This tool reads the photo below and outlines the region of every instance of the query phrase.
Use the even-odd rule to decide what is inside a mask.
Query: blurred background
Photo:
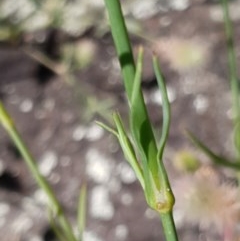
[[[111,125],[111,115],[114,110],[119,110],[127,124],[127,104],[121,79],[120,71],[109,28],[103,0],[0,0],[0,97],[16,124],[18,129],[38,163],[41,173],[49,180],[74,227],[76,226],[76,212],[80,186],[87,182],[88,193],[87,224],[84,241],[129,241],[164,240],[158,215],[147,207],[142,191],[133,172],[125,160],[116,139],[94,123],[98,120]],[[122,0],[122,4],[133,47],[136,52],[139,44],[145,47],[144,70],[142,85],[149,112],[157,133],[161,132],[162,115],[161,98],[153,72],[151,62],[151,51],[158,53],[166,83],[172,111],[172,120],[170,134],[164,159],[176,197],[175,219],[181,240],[216,240],[238,240],[239,202],[237,198],[237,188],[234,172],[217,168],[211,165],[210,160],[196,149],[184,133],[188,128],[210,147],[218,153],[231,156],[233,152],[232,141],[231,100],[226,47],[222,9],[219,1],[200,0]],[[0,127],[0,235],[2,241],[52,241],[56,239],[49,223],[46,207],[46,196],[37,186],[18,151],[4,130]],[[231,17],[234,25],[236,52],[238,60],[240,56],[240,0],[229,1]],[[225,235],[231,231],[234,235],[230,239],[226,239]]]

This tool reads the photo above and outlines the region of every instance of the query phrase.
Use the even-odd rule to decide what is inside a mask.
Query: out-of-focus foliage
[[[104,10],[104,0],[21,0],[0,0],[0,40],[5,40],[17,37],[23,33],[27,33],[45,29],[51,27],[60,29],[72,36],[78,36],[85,32],[89,28],[94,27],[99,34],[106,32],[108,28],[105,11]],[[188,7],[189,3],[189,0],[150,0],[146,1],[128,0],[124,0],[122,3],[123,11],[127,17],[127,21],[131,31],[139,31],[140,28],[138,22],[139,19],[145,19],[151,17],[161,11],[166,11],[169,9],[182,10]]]
[[[79,35],[88,29],[88,28],[97,23],[98,26],[101,26],[104,19],[104,6],[102,1],[84,0],[67,1],[65,0],[50,0],[52,1],[44,0],[17,0],[19,1],[11,0],[2,0],[0,3],[0,40],[11,38],[25,32],[29,32],[41,30],[50,27],[58,28],[69,34],[74,36]]]

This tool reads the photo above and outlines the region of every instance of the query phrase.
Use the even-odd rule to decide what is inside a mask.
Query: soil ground
[[[10,113],[26,143],[53,187],[71,221],[75,224],[79,188],[83,183],[87,183],[88,191],[88,200],[86,240],[102,240],[106,241],[121,240],[129,241],[164,240],[158,216],[147,208],[141,189],[125,160],[116,140],[112,136],[95,125],[95,120],[108,122],[113,110],[118,110],[127,122],[127,105],[110,34],[107,34],[100,39],[92,36],[91,31],[75,41],[88,41],[94,44],[96,50],[94,60],[85,70],[73,72],[75,82],[71,84],[63,77],[51,72],[24,52],[21,43],[18,46],[4,43],[0,44],[0,96]],[[157,86],[151,66],[150,51],[154,48],[158,53],[171,100],[172,120],[169,140],[164,160],[172,183],[176,182],[181,175],[174,167],[173,160],[179,151],[186,150],[196,153],[203,163],[210,162],[205,156],[199,154],[184,134],[185,129],[191,130],[217,152],[228,155],[232,154],[231,139],[231,98],[228,77],[226,46],[223,24],[212,19],[220,5],[207,3],[193,4],[186,11],[162,13],[141,22],[144,34],[131,36],[135,50],[140,43],[145,47],[144,73],[142,86],[149,108],[150,115],[156,129],[161,130],[161,106]],[[25,164],[12,142],[1,127],[0,132],[0,162],[1,166],[0,183],[0,234],[2,241],[50,241],[54,239],[44,208],[45,200],[44,196],[37,186]],[[215,232],[199,230],[197,226],[179,225],[180,240],[221,240]],[[186,62],[188,52],[179,53],[177,45],[186,43],[188,47],[193,43],[200,55],[199,63]],[[234,25],[237,58],[239,58],[240,19],[236,19]],[[70,41],[65,38],[59,43]],[[239,6],[239,2],[234,2],[235,6]]]

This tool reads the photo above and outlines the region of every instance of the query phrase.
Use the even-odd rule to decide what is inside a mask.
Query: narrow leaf
[[[118,133],[118,139],[124,154],[127,160],[132,167],[143,189],[145,189],[144,181],[142,171],[142,169],[138,161],[132,144],[130,140],[127,135],[122,122],[120,115],[118,113],[114,113],[116,114],[113,114],[114,122],[115,122]]]
[[[188,131],[187,130],[187,134],[190,139],[193,143],[194,144],[210,158],[215,164],[224,166],[235,169],[240,169],[240,164],[236,162],[232,162],[226,158],[221,156],[219,156],[212,151],[201,141],[192,133]]]
[[[87,189],[85,184],[81,187],[80,191],[78,207],[78,226],[80,237],[80,241],[83,241],[83,235],[85,228],[86,220],[87,202]]]
[[[168,97],[167,92],[166,86],[160,69],[158,60],[156,55],[154,56],[153,57],[153,65],[155,74],[159,88],[161,92],[162,98],[163,118],[162,128],[162,132],[159,144],[159,147],[157,156],[158,160],[162,161],[163,152],[165,147],[169,132],[171,115],[170,112],[170,105]]]
[[[56,218],[54,214],[50,211],[48,212],[50,212],[49,215],[49,219],[50,225],[53,231],[57,238],[61,241],[66,241],[67,239],[63,231],[60,226],[56,223]]]
[[[143,167],[145,174],[150,171],[152,174],[154,179],[158,179],[158,166],[156,161],[157,151],[155,140],[153,133],[152,127],[147,113],[146,106],[144,102],[144,106],[141,105],[139,101],[139,97],[142,93],[141,88],[142,64],[143,60],[143,49],[140,47],[137,60],[137,66],[134,80],[133,89],[130,106],[130,123],[132,135],[137,147],[140,154]],[[146,174],[145,176],[145,182],[146,180]]]
[[[95,121],[95,123],[101,127],[109,132],[115,136],[118,137],[118,134],[115,130],[103,123],[98,121]]]

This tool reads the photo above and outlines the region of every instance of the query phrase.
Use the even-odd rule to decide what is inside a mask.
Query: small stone
[[[189,1],[190,0],[172,0],[170,6],[171,4],[172,9],[180,11],[182,11],[188,8],[190,4]]]
[[[158,105],[162,105],[162,96],[160,91],[158,90],[160,89],[157,89],[153,91],[152,92],[150,96],[150,100],[151,102],[156,104]],[[176,91],[172,88],[168,86],[167,89],[168,98],[170,103],[173,103],[176,99]]]
[[[87,128],[83,126],[80,125],[76,127],[73,132],[72,136],[73,140],[77,141],[81,141],[85,136],[87,132]]]
[[[24,112],[25,113],[26,113],[30,112],[33,108],[33,103],[31,99],[25,99],[20,105],[20,111]]]
[[[135,4],[132,10],[132,13],[135,18],[140,19],[147,19],[153,16],[157,13],[158,13],[159,9],[156,5],[156,1],[151,1],[147,0],[149,1],[138,1],[138,4]]]
[[[100,139],[104,134],[104,132],[103,128],[95,124],[95,125],[90,126],[88,129],[87,134],[86,132],[86,137],[88,141],[96,141]]]
[[[209,100],[203,95],[197,95],[193,102],[193,105],[195,109],[198,114],[204,114],[207,110],[209,106]]]
[[[33,196],[33,198],[36,202],[37,203],[43,205],[48,205],[49,203],[49,199],[47,195],[42,189],[37,189],[39,190],[36,190]]]
[[[114,215],[114,209],[113,205],[109,199],[109,193],[105,186],[97,186],[93,188],[92,191],[90,202],[90,213],[93,218],[95,218],[107,221],[112,219]]]
[[[74,129],[72,137],[74,141],[80,141],[84,139],[85,138],[89,141],[96,141],[100,139],[104,134],[104,129],[97,125],[92,125],[89,127],[87,127],[80,125]]]
[[[90,231],[84,231],[83,236],[83,240],[90,241],[103,241],[100,239],[101,238],[97,236],[94,232]]]
[[[97,183],[107,183],[110,179],[111,174],[112,170],[112,165],[113,161],[104,156],[96,149],[90,148],[92,149],[89,149],[86,155],[86,172],[89,177]]]
[[[43,241],[43,239],[39,236],[35,235],[31,237],[30,237],[28,241]]]
[[[39,170],[43,176],[49,176],[54,168],[57,166],[58,160],[56,153],[52,151],[48,151],[43,154],[43,155],[40,159]]]
[[[30,230],[33,225],[33,221],[25,214],[20,214],[22,215],[17,216],[14,220],[11,225],[12,230],[15,232],[20,234],[21,233],[25,233]]]
[[[124,205],[128,206],[132,204],[133,200],[133,196],[129,193],[124,193],[123,195],[122,193],[121,199],[121,203]]]
[[[127,226],[123,224],[119,224],[121,225],[117,225],[115,229],[115,235],[116,239],[121,240],[121,241],[126,239],[128,237],[129,231]]]
[[[6,203],[2,202],[0,204],[0,217],[4,217],[5,216],[9,213],[10,209],[10,205]]]
[[[123,162],[118,165],[118,169],[120,176],[122,182],[128,184],[134,183],[136,180],[136,176],[133,170],[132,169],[127,163]]]

